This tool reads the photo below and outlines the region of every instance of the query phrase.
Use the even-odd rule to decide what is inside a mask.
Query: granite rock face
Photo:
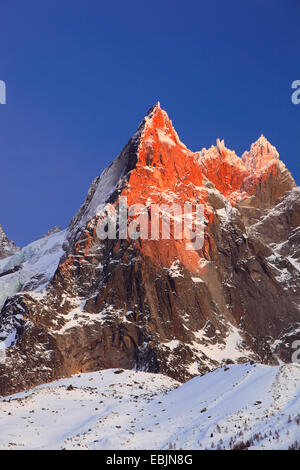
[[[23,290],[7,297],[0,316],[0,340],[6,342],[6,362],[0,365],[0,393],[4,395],[75,373],[114,367],[133,368],[163,373],[182,381],[226,363],[253,360],[269,364],[292,361],[292,343],[300,330],[300,252],[299,248],[300,220],[300,191],[274,148],[262,135],[241,158],[219,141],[209,149],[192,152],[181,142],[166,112],[157,104],[150,111],[117,159],[93,182],[85,202],[71,222],[62,242],[64,253],[54,266],[55,273],[43,288]],[[174,229],[172,224],[170,239],[132,239],[128,237],[100,240],[96,231],[100,218],[99,205],[107,203],[118,210],[121,197],[126,197],[128,205],[143,204],[149,215],[149,231],[153,215],[150,208],[154,204],[175,204],[182,208],[187,203],[203,205],[205,221],[204,242],[201,249],[187,249],[186,240],[174,239]]]

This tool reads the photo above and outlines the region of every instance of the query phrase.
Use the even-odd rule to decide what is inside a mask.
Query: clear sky
[[[138,1],[132,0],[1,0],[0,55],[0,79],[7,83],[7,105],[0,105],[1,204],[0,221],[11,238],[21,245],[29,243],[57,224],[66,226],[83,201],[91,182],[123,148],[150,106],[159,101],[169,114],[182,141],[194,151],[214,144],[217,137],[224,138],[226,145],[241,155],[262,132],[279,151],[282,159],[300,184],[300,157],[299,142],[300,107],[291,103],[291,83],[300,78],[300,0],[183,0]]]

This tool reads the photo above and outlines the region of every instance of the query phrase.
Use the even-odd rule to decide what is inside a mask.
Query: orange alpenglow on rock
[[[35,274],[20,287],[22,276],[8,267],[8,271],[0,274],[5,284],[9,276],[16,276],[19,292],[6,301],[1,313],[0,338],[11,338],[16,331],[16,343],[6,351],[6,365],[0,364],[0,395],[7,395],[47,381],[81,372],[110,368],[131,368],[163,373],[182,381],[228,362],[248,362],[254,360],[273,365],[279,359],[290,363],[292,340],[296,340],[299,329],[300,282],[299,259],[300,191],[273,146],[262,135],[241,158],[218,139],[214,146],[193,153],[181,142],[167,114],[157,103],[148,113],[136,132],[118,156],[92,184],[84,203],[59,241],[64,249],[53,265],[53,274],[46,287],[43,272]],[[186,249],[186,240],[173,237],[169,239],[134,239],[127,237],[98,238],[98,222],[102,221],[100,207],[108,203],[117,211],[122,205],[121,197],[127,197],[127,205],[142,204],[152,219],[152,204],[167,205],[201,204],[204,208],[205,226],[203,248]],[[51,250],[47,249],[42,256],[41,270],[46,268]],[[7,237],[2,234],[3,250],[7,256]],[[172,214],[171,224],[182,217]],[[44,292],[33,292],[38,286],[43,286]]]
[[[192,188],[188,189],[188,183],[202,187],[203,177],[202,172],[192,152],[187,149],[185,145],[181,142],[166,112],[161,109],[159,103],[150,111],[145,120],[145,125],[141,135],[137,152],[137,162],[136,167],[131,173],[126,191],[128,198],[128,203],[131,204],[144,201],[150,198],[152,203],[157,202],[172,202],[181,201],[184,195],[184,200],[188,200],[190,196],[196,196],[193,192]],[[174,190],[174,194],[170,193]]]
[[[233,150],[226,149],[224,141],[218,139],[215,146],[196,152],[189,150],[180,140],[167,113],[163,110],[159,102],[151,108],[135,134],[121,153],[94,183],[85,203],[74,220],[74,226],[81,219],[81,225],[87,225],[94,230],[91,236],[84,235],[75,244],[82,253],[82,260],[88,255],[92,240],[96,235],[95,227],[97,216],[96,209],[99,204],[109,201],[118,206],[120,196],[127,198],[128,205],[143,204],[149,208],[153,204],[176,204],[182,207],[187,203],[203,205],[205,218],[209,228],[216,216],[216,210],[225,207],[245,206],[256,207],[269,207],[290,188],[295,186],[295,182],[283,163],[279,159],[278,151],[262,135],[240,159]],[[158,265],[168,266],[177,259],[190,272],[202,271],[200,259],[209,258],[209,253],[213,249],[209,229],[205,233],[203,250],[187,251],[185,240],[174,240],[171,226],[171,240],[165,240],[139,240],[140,247],[144,255],[148,256]],[[67,260],[68,266],[72,265],[73,254]]]
[[[192,152],[181,142],[166,112],[157,103],[149,112],[145,119],[145,124],[140,136],[137,154],[137,163],[129,178],[128,185],[123,194],[127,195],[130,203],[143,202],[149,198],[153,201],[171,202],[182,201],[207,203],[207,196],[204,181],[208,179],[223,196],[232,204],[255,195],[256,187],[260,182],[285,170],[285,166],[279,159],[279,155],[275,147],[271,145],[263,135],[252,145],[250,151],[243,154],[242,158],[238,157],[235,152],[226,148],[223,140],[217,139],[217,144],[208,149],[204,148],[198,152]],[[210,208],[206,207],[207,212],[210,213]],[[293,180],[291,176],[289,183]]]

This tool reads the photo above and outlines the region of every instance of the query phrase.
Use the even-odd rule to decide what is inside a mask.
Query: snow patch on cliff
[[[0,309],[8,297],[18,292],[26,290],[41,290],[45,288],[57,269],[60,260],[64,253],[62,246],[66,237],[66,232],[62,231],[43,238],[30,244],[14,254],[14,255],[1,261],[0,268]]]
[[[251,358],[253,353],[249,350],[243,348],[243,339],[238,328],[232,325],[229,325],[229,330],[226,336],[221,343],[219,338],[216,344],[207,336],[204,329],[194,332],[195,340],[193,343],[193,350],[199,354],[203,353],[210,359],[215,362],[221,363],[227,360],[235,361],[241,358]]]

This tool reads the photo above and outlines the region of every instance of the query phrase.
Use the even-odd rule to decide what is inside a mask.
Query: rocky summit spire
[[[276,148],[262,135],[251,145],[250,151],[247,151],[243,154],[242,159],[245,165],[250,171],[254,172],[259,171],[270,164],[274,160],[279,160],[279,154]]]
[[[158,101],[147,113],[135,133],[119,155],[112,163],[93,183],[84,204],[71,223],[72,229],[83,225],[95,216],[99,205],[108,201],[116,201],[120,194],[125,192],[130,199],[132,203],[144,203],[151,193],[153,198],[161,199],[160,192],[165,189],[178,194],[178,188],[182,188],[182,194],[177,198],[185,200],[189,197],[196,198],[202,202],[206,200],[203,184],[204,179],[213,183],[218,191],[228,199],[229,203],[234,205],[242,200],[252,197],[261,181],[267,181],[276,173],[280,180],[276,191],[272,190],[271,205],[287,190],[294,186],[293,180],[285,166],[279,159],[279,155],[275,147],[262,135],[240,159],[233,150],[226,148],[224,140],[218,139],[215,146],[211,146],[208,150],[204,148],[199,152],[192,152],[181,141],[167,113]],[[190,195],[192,184],[196,188],[203,188],[200,195]],[[284,172],[284,185],[279,176]]]
[[[278,151],[267,139],[262,133],[258,140],[252,144],[249,151],[244,152],[242,159],[246,169],[249,171],[249,177],[244,180],[240,188],[252,197],[252,202],[255,206],[266,207],[270,207],[289,190],[296,186],[295,182],[291,174],[284,164],[280,159]]]
[[[0,225],[0,242],[6,239],[7,239],[5,232],[1,224]]]
[[[18,248],[13,241],[9,241],[5,232],[1,224],[0,225],[0,259],[2,259],[12,255],[13,254],[18,250]]]

